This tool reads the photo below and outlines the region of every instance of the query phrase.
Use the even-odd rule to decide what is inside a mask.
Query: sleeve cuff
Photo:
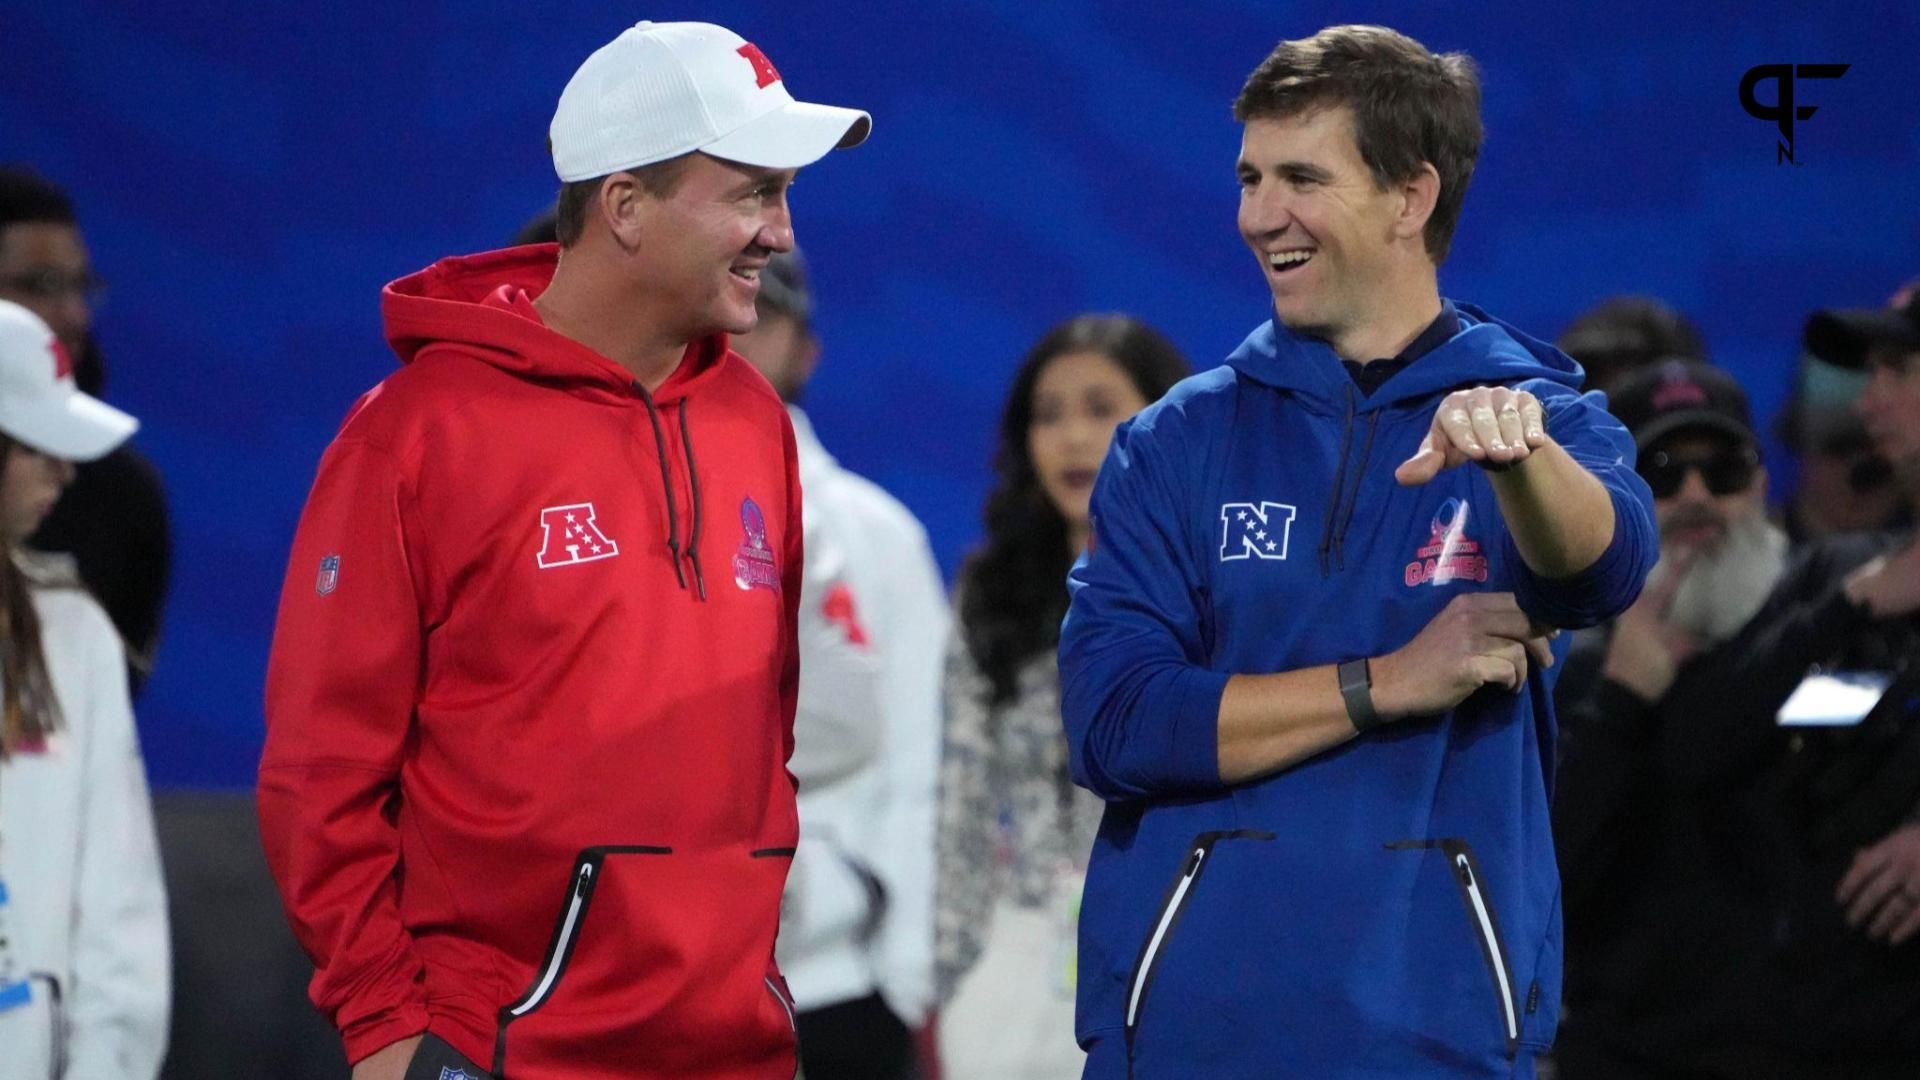
[[[386,1012],[372,1015],[356,1022],[342,1033],[346,1056],[350,1065],[354,1065],[389,1045],[426,1032],[429,1025],[429,1013],[424,1003],[410,1003]]]
[[[1170,695],[1172,719],[1167,761],[1168,779],[1180,787],[1194,789],[1217,788],[1220,784],[1218,740],[1220,705],[1230,674],[1189,667],[1180,673]]]
[[[1520,605],[1529,614],[1551,625],[1567,629],[1581,629],[1598,624],[1626,609],[1638,595],[1645,576],[1632,577],[1642,559],[1635,522],[1645,511],[1629,494],[1611,487],[1607,488],[1614,508],[1614,532],[1607,547],[1590,567],[1566,578],[1550,579],[1535,575],[1525,564],[1509,533],[1505,540],[1508,557],[1520,563],[1520,579],[1527,583]],[[1645,561],[1651,569],[1651,557]]]

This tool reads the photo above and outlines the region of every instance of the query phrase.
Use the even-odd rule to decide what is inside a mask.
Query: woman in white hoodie
[[[0,1080],[149,1080],[158,1074],[166,1043],[170,972],[165,900],[149,797],[129,704],[123,648],[108,618],[67,567],[21,548],[74,475],[71,462],[101,457],[133,434],[135,419],[75,389],[70,364],[48,327],[23,307],[0,300],[0,536],[7,550],[0,558]]]

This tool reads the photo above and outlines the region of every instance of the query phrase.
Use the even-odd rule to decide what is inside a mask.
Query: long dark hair
[[[61,726],[58,707],[49,676],[38,614],[31,597],[32,584],[14,558],[11,542],[0,543],[0,681],[0,761],[21,749],[38,745]],[[0,434],[0,472],[19,444]]]
[[[1123,314],[1081,314],[1053,328],[1032,347],[1016,372],[1002,413],[994,462],[996,483],[984,506],[985,538],[960,571],[960,625],[967,647],[992,686],[989,704],[1002,705],[1015,698],[1019,667],[1033,656],[1055,647],[1068,603],[1066,576],[1073,562],[1066,519],[1043,490],[1028,449],[1035,387],[1042,371],[1055,357],[1074,352],[1097,352],[1110,358],[1125,372],[1145,401],[1154,402],[1191,371],[1185,359],[1167,338],[1139,320]]]

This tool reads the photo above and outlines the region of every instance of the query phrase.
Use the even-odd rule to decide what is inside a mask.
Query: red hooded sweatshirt
[[[786,1079],[796,1070],[790,1002],[772,956],[781,894],[797,835],[791,754],[802,536],[794,434],[778,396],[719,336],[692,344],[676,372],[649,397],[622,367],[542,325],[530,301],[552,277],[556,250],[548,245],[446,260],[387,286],[382,297],[387,336],[405,366],[361,398],[323,458],[293,545],[270,661],[258,802],[265,849],[297,935],[317,967],[310,995],[342,1031],[350,1061],[427,1029],[499,1077]]]

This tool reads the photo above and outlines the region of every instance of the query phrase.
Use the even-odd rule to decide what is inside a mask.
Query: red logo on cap
[[[73,373],[73,366],[68,353],[57,339],[50,344],[55,361],[56,380],[66,379],[71,377]]]
[[[781,76],[770,61],[758,47],[749,42],[736,49],[737,53],[749,61],[754,70],[758,88],[765,88],[776,82],[781,81]]]
[[[1704,388],[1682,375],[1668,378],[1653,396],[1653,407],[1661,412],[1678,407],[1701,407],[1709,404],[1709,398]]]

